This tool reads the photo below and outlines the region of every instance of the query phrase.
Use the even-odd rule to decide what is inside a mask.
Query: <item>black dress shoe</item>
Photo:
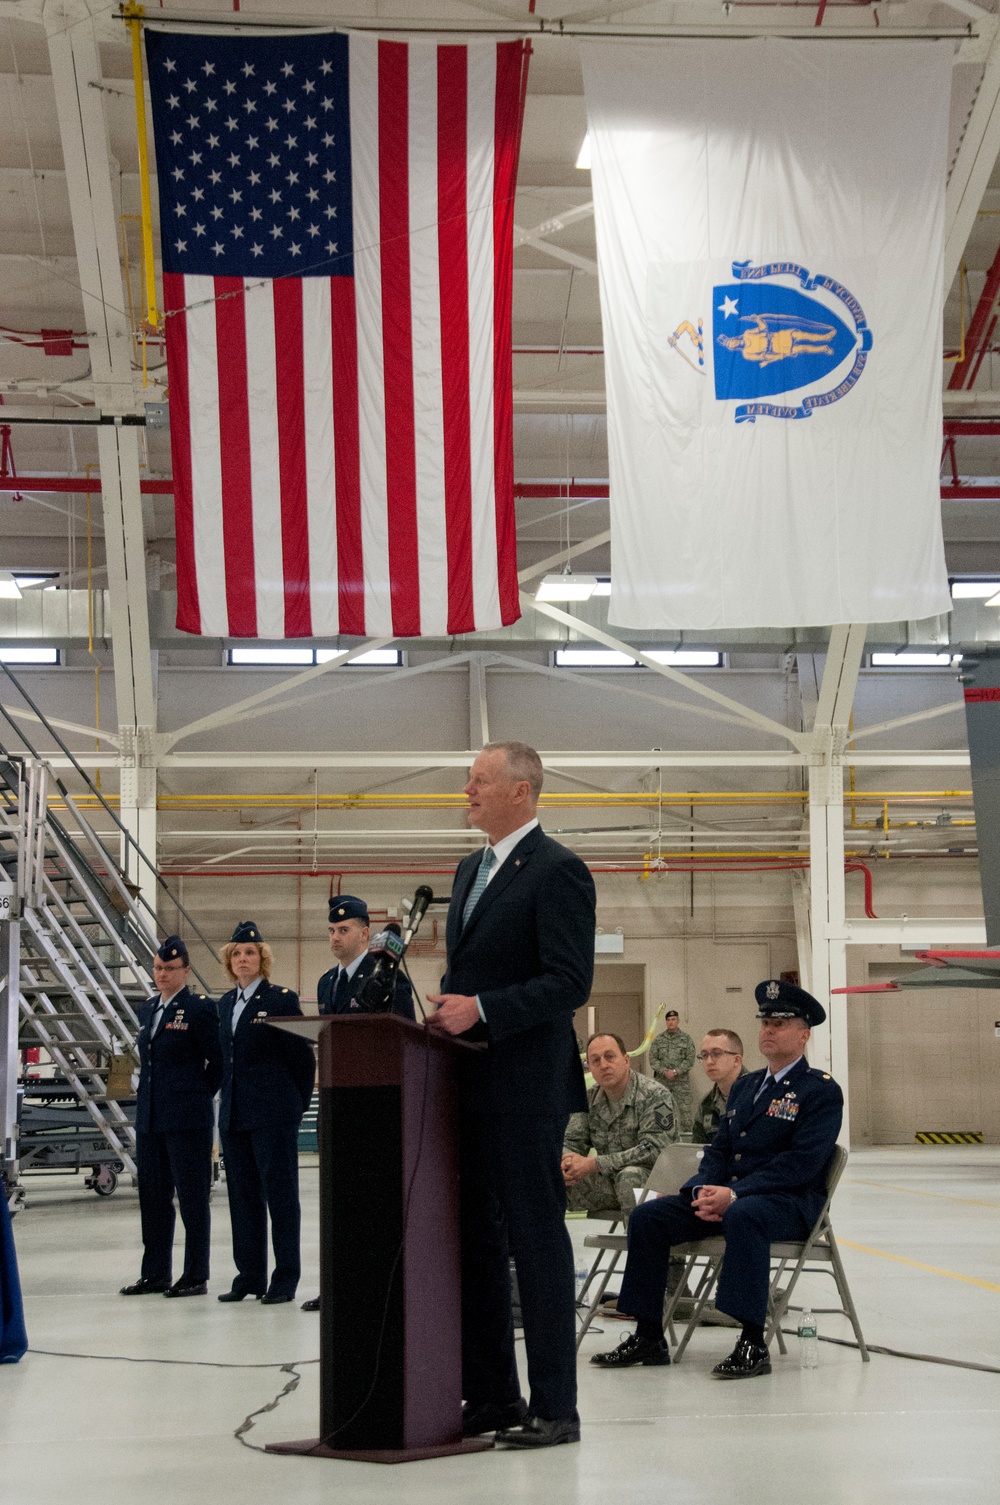
[[[167,1280],[153,1280],[141,1278],[136,1282],[120,1289],[120,1294],[127,1296],[150,1294],[161,1294],[167,1291],[171,1282]]]
[[[748,1378],[772,1373],[772,1368],[767,1347],[747,1339],[741,1338],[730,1355],[713,1368],[712,1374],[718,1378],[727,1380]]]
[[[486,1403],[476,1406],[464,1405],[462,1415],[462,1436],[468,1438],[518,1427],[527,1418],[527,1404],[522,1397],[513,1402],[504,1404],[496,1403]]]
[[[294,1301],[294,1293],[285,1294],[278,1292],[271,1292],[269,1291],[259,1298],[262,1304],[280,1304],[289,1303]]]
[[[308,1300],[301,1305],[301,1310],[311,1312],[319,1312],[321,1304],[319,1296]]]
[[[228,1291],[220,1293],[217,1298],[220,1302],[226,1303],[235,1302],[239,1302],[249,1296],[259,1300],[262,1299],[263,1293],[256,1293],[233,1288]]]
[[[495,1442],[506,1447],[521,1449],[539,1448],[580,1441],[580,1421],[578,1413],[574,1411],[571,1416],[554,1420],[550,1420],[530,1415],[518,1426],[496,1431]]]
[[[604,1368],[622,1368],[636,1365],[653,1366],[670,1365],[670,1352],[665,1339],[661,1337],[659,1341],[642,1338],[635,1332],[628,1336],[613,1350],[592,1355],[590,1362],[596,1366]]]
[[[181,1280],[167,1288],[164,1292],[165,1297],[181,1297],[207,1295],[208,1291],[208,1281],[198,1282],[185,1282]]]

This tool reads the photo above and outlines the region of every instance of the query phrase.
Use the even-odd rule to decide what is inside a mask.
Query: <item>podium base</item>
[[[491,1450],[494,1441],[481,1438],[462,1439],[453,1443],[434,1447],[387,1449],[334,1449],[323,1444],[320,1438],[268,1444],[264,1450],[270,1453],[385,1464],[395,1464]]]

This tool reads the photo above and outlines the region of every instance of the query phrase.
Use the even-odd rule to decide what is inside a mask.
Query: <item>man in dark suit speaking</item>
[[[485,1051],[463,1053],[459,1068],[462,1248],[463,1430],[468,1437],[496,1431],[497,1441],[516,1447],[539,1447],[580,1440],[576,1385],[573,1253],[565,1224],[565,1188],[560,1163],[568,1113],[586,1110],[587,1102],[572,1014],[588,1000],[594,966],[595,888],[587,868],[573,853],[544,835],[535,816],[543,770],[537,752],[521,742],[489,743],[475,760],[466,788],[470,824],[485,832],[489,845],[464,859],[456,871],[447,923],[447,968],[431,1026],[485,1046]],[[513,1254],[519,1287],[530,1390],[529,1405],[521,1399],[515,1356],[508,1254]]]

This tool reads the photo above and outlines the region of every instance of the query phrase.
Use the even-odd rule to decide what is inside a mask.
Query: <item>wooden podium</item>
[[[485,1450],[492,1441],[461,1438],[461,1315],[454,1057],[459,1050],[474,1048],[392,1014],[351,1014],[268,1021],[319,1043],[320,1239],[320,1433],[315,1439],[268,1445],[268,1452],[391,1463]]]

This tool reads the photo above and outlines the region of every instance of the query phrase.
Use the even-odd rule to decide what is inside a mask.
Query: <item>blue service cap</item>
[[[811,1028],[824,1022],[827,1016],[825,1010],[818,1000],[797,985],[783,981],[771,979],[760,982],[755,989],[755,998],[758,1005],[758,1018],[798,1018]]]
[[[165,962],[182,960],[186,966],[189,960],[187,947],[179,935],[171,935],[164,939],[156,953],[159,959]]]
[[[367,926],[370,922],[369,914],[366,902],[357,897],[349,895],[338,895],[329,897],[329,923],[334,924],[347,919],[357,919]]]
[[[232,943],[252,942],[258,944],[263,944],[263,938],[256,922],[249,920],[243,920],[237,924],[230,938]]]

